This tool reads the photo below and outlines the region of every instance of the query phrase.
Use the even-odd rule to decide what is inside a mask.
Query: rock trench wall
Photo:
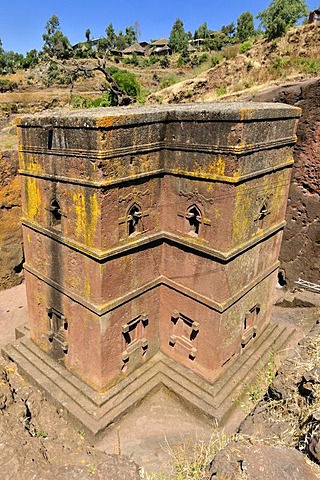
[[[286,103],[302,108],[302,116],[298,125],[297,142],[294,153],[295,163],[293,169],[286,216],[287,225],[284,232],[280,255],[281,267],[282,271],[281,275],[290,289],[295,287],[295,283],[299,278],[314,283],[320,283],[320,142],[320,79],[313,79],[299,83],[277,88],[260,94],[255,97],[253,101],[265,101]]]
[[[21,283],[23,276],[22,267],[23,259],[22,232],[20,220],[21,212],[20,179],[18,175],[18,155],[17,150],[0,150],[0,290],[12,287]]]

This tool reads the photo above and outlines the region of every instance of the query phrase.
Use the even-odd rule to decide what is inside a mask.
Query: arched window
[[[263,204],[260,210],[259,215],[259,220],[261,223],[264,219],[269,213],[268,209],[266,204]]]
[[[127,221],[128,225],[128,236],[133,235],[140,231],[141,223],[141,218],[142,216],[140,208],[137,204],[133,204],[128,213]]]
[[[188,221],[189,225],[189,234],[193,235],[194,236],[198,236],[199,234],[200,226],[202,218],[201,213],[197,206],[193,204],[188,210],[186,217]]]
[[[52,201],[50,206],[51,218],[51,226],[55,228],[61,229],[61,222],[62,216],[60,206],[57,200],[55,199],[53,200]]]

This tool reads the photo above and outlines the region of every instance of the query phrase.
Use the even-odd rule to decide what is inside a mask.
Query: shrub
[[[170,65],[170,61],[168,56],[164,56],[160,58],[159,63],[162,68],[168,68]]]
[[[18,86],[16,82],[13,82],[9,80],[4,80],[0,79],[0,92],[2,93],[10,91],[12,91],[17,88],[18,88]]]
[[[239,52],[242,54],[246,53],[252,46],[252,41],[250,40],[248,40],[244,42],[240,45]]]
[[[223,59],[223,57],[221,53],[216,53],[218,54],[214,54],[211,59],[211,63],[212,67],[214,67],[220,63]]]
[[[297,65],[301,67],[308,74],[312,75],[316,75],[320,73],[320,59],[318,59],[307,57],[298,57],[297,60]]]
[[[277,57],[271,65],[272,68],[276,70],[285,68],[287,66],[290,64],[290,58],[288,57]]]
[[[239,52],[239,46],[237,45],[231,45],[224,47],[222,50],[222,54],[226,60],[228,60],[236,57]]]
[[[135,98],[139,103],[144,103],[147,93],[141,91],[141,87],[135,75],[126,70],[122,70],[112,66],[107,69],[109,74],[111,74],[113,78],[122,91],[128,95]],[[90,100],[88,97],[78,96],[73,97],[71,104],[74,108],[106,107],[117,105],[117,99],[112,91],[110,90],[95,100]]]
[[[194,67],[195,67],[199,65],[199,57],[196,56],[198,55],[193,55],[191,58],[190,62],[193,68]]]
[[[131,56],[123,58],[122,61],[122,63],[128,65],[139,66],[140,63],[139,58],[136,52],[133,52]]]
[[[77,109],[86,108],[90,108],[92,105],[92,100],[87,97],[83,96],[73,96],[71,100],[71,105],[72,107]]]
[[[0,105],[0,109],[5,112],[10,114],[17,113],[18,113],[18,105],[15,103],[5,103]]]
[[[145,104],[147,98],[150,93],[151,92],[147,89],[142,87],[139,94],[138,95],[136,99],[136,100],[138,104]]]
[[[112,75],[114,79],[120,88],[127,94],[135,98],[139,95],[140,91],[141,88],[136,76],[132,73],[125,70],[119,70]]]
[[[222,83],[217,87],[216,91],[216,95],[218,96],[225,95],[227,92],[227,88],[226,84]]]
[[[114,75],[115,73],[119,71],[119,68],[114,66],[109,66],[111,67],[107,67],[107,70],[110,75]]]
[[[208,62],[209,57],[208,53],[202,53],[200,57],[199,58],[199,64],[202,64],[206,62],[207,60]]]
[[[100,107],[108,107],[114,105],[111,92],[108,92],[102,96],[92,101],[91,105],[90,106],[95,108]]]
[[[190,58],[188,54],[182,53],[179,57],[177,61],[177,66],[179,67],[187,64],[190,60]]]

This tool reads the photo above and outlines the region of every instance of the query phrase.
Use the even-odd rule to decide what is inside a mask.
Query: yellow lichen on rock
[[[99,119],[98,127],[103,128],[110,128],[114,126],[114,124],[115,118],[119,118],[109,115],[111,116],[106,116]]]
[[[34,222],[40,221],[40,215],[42,203],[41,193],[39,188],[37,184],[37,179],[32,177],[27,177],[25,183],[26,209],[25,213],[28,220]]]
[[[76,219],[76,234],[78,241],[83,242],[86,246],[91,247],[94,245],[94,240],[96,232],[98,221],[100,217],[100,210],[97,197],[97,193],[88,194],[81,191],[73,193],[73,202],[75,207]]]
[[[232,240],[234,244],[244,241],[248,233],[250,225],[252,222],[252,213],[254,208],[253,204],[254,200],[250,194],[250,186],[246,183],[242,183],[244,184],[239,185],[236,190],[235,205]]]

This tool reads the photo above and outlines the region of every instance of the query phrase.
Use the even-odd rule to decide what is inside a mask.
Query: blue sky
[[[206,20],[210,29],[220,30],[221,26],[236,21],[240,14],[248,10],[252,12],[254,16],[269,5],[272,0],[155,0],[79,0],[75,1],[61,0],[14,0],[12,4],[9,0],[0,0],[0,37],[5,51],[11,50],[24,54],[33,48],[40,50],[43,44],[42,36],[46,22],[54,13],[58,16],[63,33],[67,36],[72,44],[85,40],[84,32],[89,28],[93,37],[97,38],[104,35],[106,26],[112,21],[116,31],[139,21],[141,32],[140,40],[150,41],[152,39],[169,36],[173,23],[177,18],[181,18],[184,23],[185,29],[193,31]],[[319,0],[308,0],[309,9],[316,9],[319,5]]]

